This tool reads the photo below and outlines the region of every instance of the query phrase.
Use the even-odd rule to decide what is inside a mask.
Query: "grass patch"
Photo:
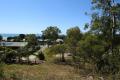
[[[23,65],[15,64],[9,65],[5,65],[4,69],[5,71],[5,76],[6,74],[8,79],[11,78],[11,74],[13,79],[14,78],[16,80],[20,79],[21,80],[75,80],[73,79],[78,80],[80,79],[74,79],[80,77],[79,75],[75,73],[73,68],[69,66],[61,65],[54,64],[50,63],[52,64],[48,63],[43,63],[45,64],[35,65]]]

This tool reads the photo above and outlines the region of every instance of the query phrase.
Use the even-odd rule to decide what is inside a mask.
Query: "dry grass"
[[[87,78],[92,75],[89,73],[93,73],[91,71],[87,69],[87,70],[82,69],[84,68],[78,69],[74,69],[74,67],[68,65],[56,64],[52,61],[56,61],[55,58],[47,56],[46,55],[47,59],[46,57],[47,61],[45,63],[37,65],[25,65],[15,64],[7,65],[6,63],[4,67],[5,75],[7,78],[6,80],[90,80],[88,79]],[[94,78],[94,80],[101,80],[97,78],[100,77],[96,74],[95,74],[91,76],[95,77]],[[108,79],[104,79],[107,80],[113,80],[110,78],[106,78]],[[89,66],[87,65],[87,67],[91,67]],[[119,78],[118,80],[120,80]]]
[[[15,64],[9,65],[5,65],[4,69],[5,71],[5,76],[6,74],[9,79],[12,74],[13,76],[11,77],[22,78],[19,80],[80,80],[80,77],[78,73],[77,75],[74,71],[74,68],[71,67],[66,65],[59,65],[55,64],[43,63],[45,64],[35,65],[23,65]]]
[[[7,79],[5,80],[89,80],[87,79],[89,76],[93,76],[94,78],[94,80],[101,80],[97,78],[101,76],[99,76],[96,74],[93,75],[89,74],[83,74],[86,72],[82,69],[77,70],[78,71],[77,73],[76,71],[74,68],[68,65],[62,65],[51,63],[46,62],[46,63],[41,64],[37,65],[23,65],[17,64],[5,65],[4,68],[5,74],[7,77]],[[106,80],[112,80],[111,76],[109,77],[105,78],[107,79],[103,78]],[[115,80],[120,80],[120,78],[118,79]],[[79,72],[80,72],[79,74],[78,72]]]

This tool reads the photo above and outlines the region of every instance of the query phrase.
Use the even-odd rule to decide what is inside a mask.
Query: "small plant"
[[[38,54],[38,58],[41,60],[45,60],[45,56],[44,56],[43,52],[41,52]]]

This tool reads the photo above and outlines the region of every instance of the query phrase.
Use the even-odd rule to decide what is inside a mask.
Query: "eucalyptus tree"
[[[51,47],[50,48],[50,52],[56,55],[56,54],[60,54],[60,58],[62,62],[66,62],[65,61],[64,53],[66,52],[66,48],[65,44],[57,44],[59,45],[55,45]]]
[[[115,4],[114,0],[92,0],[93,7],[92,7],[96,12],[92,14],[92,19],[90,29],[92,33],[93,31],[93,33],[98,35],[99,37],[100,35],[100,38],[106,41],[107,43],[108,41],[108,50],[112,50],[111,51],[113,54],[113,49],[115,49],[117,47],[115,43],[115,42],[119,42],[118,39],[117,35],[118,36],[120,36],[120,4],[118,3]]]
[[[109,56],[107,58],[107,64],[109,67],[110,68],[109,71],[113,71],[111,72],[115,73],[115,69],[118,68],[120,63],[119,62],[119,58],[116,58],[119,56],[120,58],[119,53],[120,53],[119,50],[118,46],[120,45],[119,42],[120,44],[119,40],[120,34],[120,3],[118,3],[113,0],[92,0],[93,7],[92,8],[94,11],[91,16],[92,16],[92,18],[91,22],[89,26],[90,26],[90,31],[88,31],[92,33],[90,34],[93,34],[99,37],[98,38],[98,39],[103,41],[108,44],[104,45],[105,49],[105,53],[108,53],[105,55]]]
[[[100,40],[98,36],[91,34],[86,34],[88,33],[84,34],[83,38],[79,41],[77,49],[77,53],[78,61],[80,61],[81,63],[80,59],[81,61],[81,58],[84,63],[85,66],[85,63],[89,63],[93,65],[94,67],[94,69],[95,67],[97,71],[97,68],[100,72],[102,67],[101,66],[103,65],[97,66],[100,62],[101,61],[103,60],[103,55],[107,53],[105,53],[105,48],[106,42],[105,42],[101,40]],[[103,64],[104,66],[104,61]]]
[[[61,31],[57,26],[49,26],[51,27],[47,27],[46,29],[42,31],[42,37],[43,35],[45,39],[49,39],[54,41],[55,40],[60,36],[58,35],[62,32]]]
[[[71,28],[67,30],[67,34],[66,38],[65,43],[67,46],[68,53],[69,51],[72,55],[74,60],[77,53],[76,51],[77,45],[79,41],[82,37],[82,34],[79,28],[80,27],[74,27],[72,28]]]

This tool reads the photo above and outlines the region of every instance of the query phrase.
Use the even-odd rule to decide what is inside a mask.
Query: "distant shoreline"
[[[1,35],[2,35],[3,38],[12,37],[18,36],[19,34],[0,34]],[[39,34],[34,34],[37,36],[42,36]],[[25,35],[27,35],[26,33]]]

